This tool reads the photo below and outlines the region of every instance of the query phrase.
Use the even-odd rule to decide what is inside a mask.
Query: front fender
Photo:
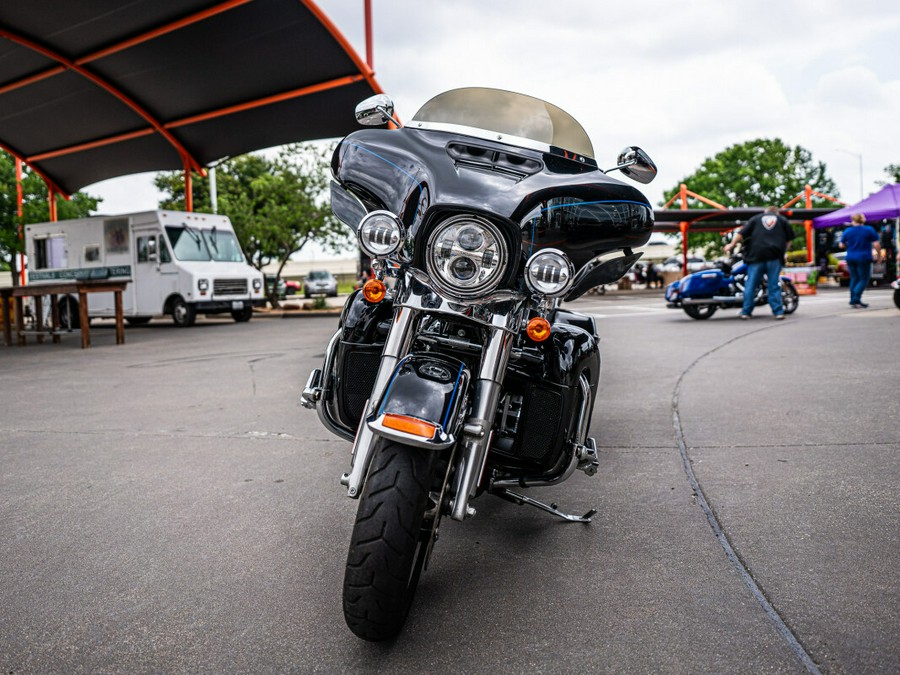
[[[451,446],[456,440],[466,407],[470,373],[464,363],[447,356],[412,354],[398,363],[376,412],[365,421],[375,435],[413,446],[434,449],[443,449]]]

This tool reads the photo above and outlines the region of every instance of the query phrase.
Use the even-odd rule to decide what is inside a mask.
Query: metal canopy
[[[67,194],[104,179],[145,171],[180,169],[202,171],[204,166],[224,157],[298,141],[341,136],[356,128],[354,109],[357,102],[381,90],[371,70],[312,0],[32,0],[0,3],[0,101],[0,145],[44,177],[52,191]]]
[[[686,222],[688,231],[693,233],[700,232],[725,232],[740,227],[753,216],[764,212],[764,207],[751,207],[747,208],[715,209],[657,209],[654,213],[655,218],[654,231],[666,233],[681,233],[680,223]],[[779,212],[793,222],[803,222],[834,211],[832,208],[784,208]]]

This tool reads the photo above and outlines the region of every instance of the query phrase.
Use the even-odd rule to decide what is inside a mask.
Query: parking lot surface
[[[659,294],[615,294],[576,301],[571,307],[598,316],[604,370],[592,425],[601,455],[600,472],[532,493],[571,512],[599,509],[591,525],[571,524],[484,495],[474,502],[476,518],[445,526],[403,634],[392,644],[372,645],[356,639],[344,626],[340,598],[344,562],[356,505],[337,481],[349,464],[349,444],[330,435],[297,400],[310,368],[318,367],[337,316],[285,313],[238,324],[219,319],[178,330],[162,319],[126,331],[126,345],[117,347],[111,322],[96,322],[90,350],[81,350],[75,336],[54,344],[0,349],[0,668],[5,672],[446,672],[895,673],[900,671],[900,403],[897,395],[900,318],[888,291],[867,291],[868,311],[848,308],[846,290],[801,297],[798,312],[779,323],[762,307],[749,322],[726,310],[703,322],[666,308]]]

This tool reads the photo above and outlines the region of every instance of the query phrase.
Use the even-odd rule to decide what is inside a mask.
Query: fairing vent
[[[526,399],[524,413],[519,423],[518,446],[517,455],[524,458],[535,459],[543,459],[553,448],[560,433],[560,427],[562,407],[562,397],[557,391],[535,387]]]
[[[540,172],[543,166],[541,161],[533,158],[513,153],[505,152],[490,148],[474,145],[458,143],[451,143],[447,145],[447,153],[453,160],[456,166],[496,173],[519,180],[523,179],[530,175]]]
[[[248,283],[246,279],[215,279],[213,283],[213,292],[215,296],[228,295],[246,295],[248,291]]]
[[[371,393],[380,362],[381,352],[371,351],[354,350],[345,352],[344,366],[342,372],[340,392],[342,399],[342,407],[344,412],[343,421],[355,428],[363,413],[365,403]]]

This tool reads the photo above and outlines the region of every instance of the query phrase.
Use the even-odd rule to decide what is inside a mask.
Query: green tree
[[[275,159],[269,159],[260,155],[244,155],[224,162],[216,169],[217,212],[229,217],[252,265],[258,269],[275,262],[279,264],[276,275],[279,279],[286,262],[313,240],[334,252],[346,248],[349,242],[349,231],[332,215],[328,198],[330,148],[322,149],[310,144],[295,144],[283,147]],[[184,209],[184,184],[181,172],[165,172],[157,175],[155,182],[158,189],[167,195],[160,203],[161,208]],[[211,211],[208,178],[198,178],[193,181],[194,210]],[[278,298],[270,298],[276,305]]]
[[[731,146],[703,162],[697,170],[664,194],[664,203],[679,193],[680,183],[685,183],[691,191],[725,206],[735,208],[786,204],[803,191],[807,183],[816,191],[835,197],[840,197],[835,182],[829,177],[824,163],[814,161],[811,152],[800,146],[790,147],[779,139],[759,139]],[[703,249],[707,256],[721,255],[724,244],[722,236],[715,233],[692,233],[690,237],[690,246]],[[829,207],[835,204],[820,198],[814,198],[812,207]],[[795,240],[794,249],[805,247],[805,237],[801,234]],[[709,208],[704,204],[691,202],[688,208]]]
[[[887,184],[900,183],[900,164],[890,164],[884,168],[884,172],[888,179],[886,180],[879,180],[875,182],[880,186],[883,186]]]
[[[24,246],[19,234],[19,225],[50,221],[49,209],[48,189],[42,178],[23,164],[22,179],[23,207],[23,215],[20,222],[18,215],[15,158],[5,151],[0,151],[0,265],[11,272],[13,284],[18,284],[18,254],[24,251]],[[82,192],[77,192],[67,200],[60,196],[56,198],[58,219],[66,219],[84,217],[97,208],[101,199]]]

